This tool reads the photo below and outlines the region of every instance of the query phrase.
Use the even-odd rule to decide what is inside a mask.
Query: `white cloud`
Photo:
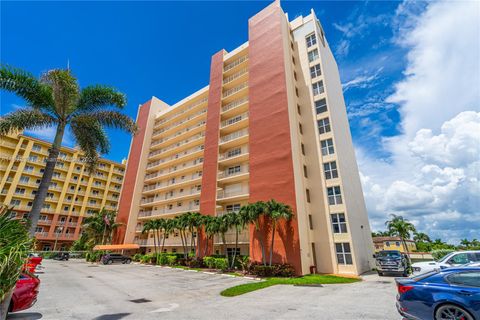
[[[396,84],[394,94],[387,99],[387,103],[399,104],[402,134],[392,138],[383,138],[382,144],[391,157],[387,159],[375,159],[366,150],[359,148],[357,152],[367,205],[374,230],[383,229],[385,221],[391,213],[401,214],[412,221],[422,231],[427,232],[434,237],[456,242],[465,237],[470,238],[479,237],[480,223],[480,117],[479,109],[480,97],[480,2],[458,2],[429,2],[425,12],[415,19],[405,19],[406,24],[397,26],[404,36],[395,40],[408,50],[408,60],[404,79]],[[397,14],[411,14],[405,3],[397,10]]]
[[[373,81],[378,79],[380,74],[384,67],[380,67],[376,72],[370,75],[364,73],[364,74],[359,75],[343,84],[342,84],[344,91],[344,92],[351,88],[367,88],[371,85]]]

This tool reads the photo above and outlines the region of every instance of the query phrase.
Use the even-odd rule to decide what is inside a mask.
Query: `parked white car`
[[[470,263],[476,262],[480,262],[480,251],[457,251],[446,255],[438,261],[434,261],[420,262],[412,264],[413,275],[417,275],[426,273],[432,271],[438,271],[438,270],[454,266],[458,266]]]

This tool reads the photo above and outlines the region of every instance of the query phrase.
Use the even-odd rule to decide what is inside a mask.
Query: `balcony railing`
[[[250,113],[246,112],[245,113],[238,115],[228,119],[221,122],[221,128],[223,128],[236,123],[245,119],[248,118],[249,114]]]
[[[173,167],[168,168],[170,169],[161,170],[157,172],[145,175],[145,180],[152,179],[158,177],[169,175],[170,173],[177,172],[182,172],[180,171],[191,169],[191,168],[203,163],[203,158],[198,158],[200,159],[195,159],[194,161],[190,161],[181,165],[180,167],[180,165]]]
[[[245,103],[248,102],[249,99],[248,96],[245,96],[238,100],[232,101],[234,102],[229,103],[222,107],[222,112],[225,112]]]
[[[48,237],[48,232],[35,232],[35,236],[39,238],[44,238]]]
[[[248,87],[248,81],[243,83],[238,86],[231,89],[227,90],[223,92],[222,97],[225,98],[234,94],[242,90],[247,87]]]
[[[203,145],[201,146],[199,146],[189,149],[182,153],[171,156],[170,157],[161,159],[147,164],[147,168],[155,167],[156,166],[163,163],[179,159],[181,159],[193,153],[195,153],[204,149]]]
[[[236,73],[224,79],[223,80],[223,84],[226,84],[240,77],[248,72],[248,70],[247,68],[243,68],[243,69]]]
[[[166,147],[149,153],[149,157],[153,157],[154,156],[174,149],[179,148],[184,145],[191,142],[201,140],[205,135],[204,133],[200,133],[182,141],[171,145],[171,146]]]
[[[249,189],[248,187],[244,187],[238,190],[234,190],[228,191],[224,190],[218,191],[217,195],[217,199],[222,199],[232,197],[234,196],[245,195],[249,194]]]
[[[238,59],[224,66],[224,72],[228,71],[233,68],[242,63],[248,59],[248,55],[244,55]]]
[[[198,117],[207,112],[207,109],[204,109],[200,111],[195,113],[195,114],[189,116],[182,120],[176,122],[169,126],[158,130],[154,130],[152,137],[153,135],[153,137],[157,135],[167,131],[182,124],[191,120]]]
[[[199,205],[190,205],[186,206],[176,207],[171,209],[165,208],[158,210],[150,211],[146,211],[140,212],[138,216],[141,217],[158,216],[156,215],[169,214],[182,212],[191,211],[195,211],[199,210]]]
[[[206,97],[202,99],[185,108],[171,116],[170,117],[161,119],[155,122],[155,126],[157,126],[172,120],[173,119],[185,113],[199,105],[204,103],[208,101],[208,98]]]
[[[222,137],[220,138],[221,143],[223,143],[242,137],[248,135],[248,129],[242,129],[244,130],[237,131]]]
[[[162,138],[158,140],[153,140],[151,144],[151,147],[154,147],[158,145],[162,144],[180,136],[185,134],[186,133],[196,129],[197,128],[203,126],[206,122],[203,120],[193,126],[188,127],[176,132],[175,134]]]
[[[218,178],[220,179],[230,177],[239,175],[244,174],[249,172],[249,167],[248,165],[247,165],[240,166],[240,169],[234,169],[230,170],[228,169],[223,171],[218,174]]]
[[[146,192],[153,190],[159,189],[168,186],[170,186],[185,183],[202,177],[202,174],[195,173],[194,172],[189,179],[175,179],[174,183],[170,178],[169,180],[160,182],[153,185],[150,185],[146,187],[144,187],[143,191]]]
[[[246,146],[245,146],[241,148],[239,152],[235,152],[229,151],[219,155],[219,160],[223,160],[240,156],[241,155],[247,154],[249,152],[249,148]]]

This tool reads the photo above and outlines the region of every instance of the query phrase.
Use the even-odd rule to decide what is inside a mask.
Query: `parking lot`
[[[38,270],[41,283],[39,298],[35,306],[28,310],[11,315],[8,319],[83,319],[111,320],[119,319],[287,319],[401,319],[395,309],[395,285],[392,277],[379,277],[373,274],[365,277],[365,281],[351,284],[325,285],[321,287],[275,286],[231,298],[222,297],[218,294],[226,288],[253,280],[236,277],[177,269],[138,265],[94,265],[77,260],[66,262],[43,260],[43,268]]]

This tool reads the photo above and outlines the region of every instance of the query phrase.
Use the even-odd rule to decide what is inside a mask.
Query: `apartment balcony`
[[[154,125],[155,128],[161,127],[174,120],[182,116],[183,115],[187,114],[202,105],[203,105],[208,102],[208,97],[205,97],[200,100],[181,110],[182,111],[177,111],[176,113],[171,116],[166,117],[156,121]]]
[[[76,222],[69,222],[68,225],[68,227],[77,227],[78,223]]]
[[[247,228],[246,230],[244,230],[238,234],[238,244],[249,244],[249,233]],[[225,240],[226,244],[235,244],[236,240],[236,235],[235,231],[230,231],[225,234]],[[214,244],[217,245],[223,245],[223,243],[221,235],[216,235],[214,238]]]
[[[179,187],[192,184],[201,182],[202,176],[203,175],[197,174],[193,174],[189,179],[183,180],[179,179],[174,182],[171,182],[171,180],[165,181],[159,184],[151,185],[143,189],[143,194],[147,195],[152,193],[156,193],[163,189],[175,187]]]
[[[2,141],[1,145],[0,143],[0,147],[4,147],[12,149],[15,149],[17,145],[16,143],[9,142],[5,141]]]
[[[219,155],[219,164],[224,165],[222,166],[230,165],[236,163],[241,163],[248,160],[249,158],[249,150],[248,145],[245,145],[239,148],[241,150],[236,150],[234,151],[230,150]]]
[[[181,201],[185,200],[192,199],[199,196],[201,192],[202,191],[198,190],[195,189],[193,190],[181,192],[177,192],[172,195],[171,195],[167,193],[162,196],[154,198],[153,201],[149,202],[142,203],[140,204],[149,205],[154,205],[155,206],[160,205],[167,202],[177,201]]]
[[[244,144],[248,143],[249,133],[248,129],[244,129],[237,131],[221,137],[220,140],[219,146],[225,149],[234,147],[235,146]]]
[[[223,84],[224,88],[228,89],[248,80],[248,68],[242,68],[237,72],[223,79]]]
[[[172,143],[180,141],[181,139],[185,139],[185,137],[194,135],[202,132],[205,128],[205,120],[203,120],[193,126],[187,127],[168,136],[166,136],[157,140],[152,140],[150,147],[150,150],[155,150],[167,143]]]
[[[217,193],[217,201],[219,202],[223,202],[235,200],[237,201],[242,200],[248,199],[249,195],[249,188],[245,186],[241,188],[241,189],[229,191],[223,190],[219,190]]]
[[[167,127],[156,130],[154,129],[152,136],[152,140],[158,138],[162,136],[164,137],[167,136],[172,133],[173,129],[176,130],[180,130],[194,124],[194,121],[200,120],[206,116],[207,109],[203,109],[198,112],[187,117],[186,118],[176,122],[171,125]]]
[[[248,126],[249,122],[248,123],[249,113],[247,112],[240,114],[229,118],[221,122],[220,129],[222,134],[228,134],[239,130],[244,128]]]
[[[196,146],[203,143],[205,138],[205,133],[200,133],[190,138],[178,143],[173,144],[165,148],[158,150],[153,151],[149,153],[148,160],[154,160],[174,154],[179,152],[187,148]]]
[[[229,117],[234,115],[235,114],[246,112],[248,109],[248,104],[249,100],[248,96],[244,96],[244,97],[226,104],[222,107],[221,112],[222,117]]]
[[[248,55],[244,55],[237,59],[232,62],[225,65],[223,69],[224,73],[228,74],[232,74],[238,71],[241,67],[245,67],[248,60]]]
[[[39,225],[51,225],[52,221],[51,219],[39,219],[38,222]]]
[[[202,162],[198,162],[194,164],[177,169],[176,170],[172,169],[161,171],[156,173],[148,174],[145,177],[145,183],[152,183],[159,180],[166,179],[173,176],[182,174],[197,170],[201,170],[203,166],[203,160]]]
[[[138,218],[154,218],[160,216],[174,215],[184,213],[191,211],[198,211],[200,207],[198,206],[200,205],[188,205],[190,206],[185,206],[177,207],[170,209],[165,208],[157,210],[147,211],[142,212],[144,213],[139,213]]]
[[[248,178],[249,174],[249,166],[247,165],[243,165],[239,168],[241,169],[234,168],[236,169],[228,169],[218,173],[218,182],[221,183],[228,183],[237,182],[245,179]]]
[[[229,103],[238,99],[242,97],[240,96],[245,93],[248,92],[248,81],[246,81],[235,87],[222,92],[222,99],[225,103]]]
[[[187,150],[182,153],[178,153],[174,155],[167,158],[164,158],[147,164],[147,172],[149,168],[150,169],[153,169],[158,170],[163,167],[165,166],[172,165],[175,163],[183,160],[184,161],[190,160],[203,154],[204,147],[201,145]]]
[[[48,232],[35,232],[35,237],[39,239],[43,239],[48,237]]]

